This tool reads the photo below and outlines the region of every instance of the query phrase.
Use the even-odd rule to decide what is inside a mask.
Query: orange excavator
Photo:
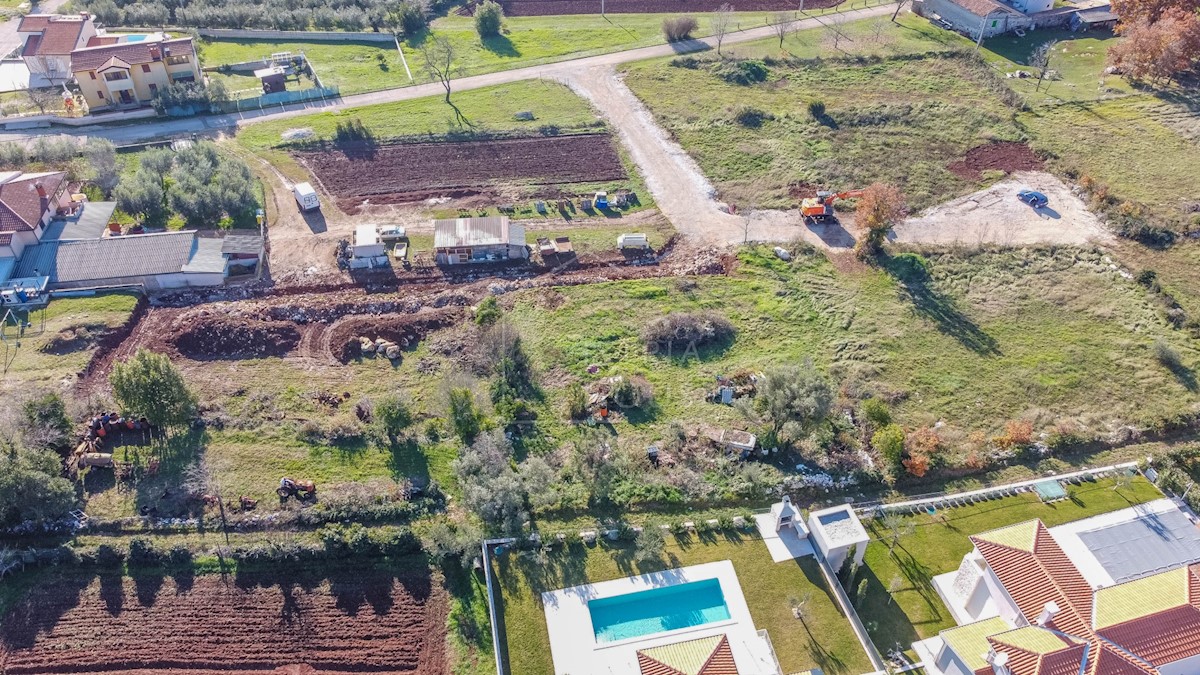
[[[822,191],[817,192],[816,196],[803,199],[801,203],[801,212],[806,221],[810,220],[820,222],[835,218],[833,204],[837,200],[859,197],[863,194],[863,190],[853,190],[840,192]]]

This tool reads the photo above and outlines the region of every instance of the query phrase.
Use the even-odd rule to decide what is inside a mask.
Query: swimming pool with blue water
[[[612,642],[721,621],[729,620],[731,616],[718,579],[708,579],[662,587],[616,596],[591,600],[588,605],[596,641],[600,643]]]

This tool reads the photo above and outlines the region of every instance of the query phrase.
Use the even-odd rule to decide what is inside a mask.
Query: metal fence
[[[256,110],[264,108],[339,97],[341,92],[337,86],[323,86],[300,90],[276,92],[246,99],[237,99],[221,104],[221,111],[228,113],[234,113],[249,110]]]

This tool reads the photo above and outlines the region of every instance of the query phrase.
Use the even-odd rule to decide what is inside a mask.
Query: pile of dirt
[[[972,181],[980,180],[984,171],[997,170],[1009,173],[1020,171],[1028,171],[1043,170],[1044,162],[1026,144],[1015,142],[993,142],[973,148],[966,153],[964,159],[948,164],[947,169],[961,178]]]
[[[110,331],[107,325],[100,323],[87,323],[68,326],[52,336],[40,347],[39,351],[53,355],[64,355],[88,349],[103,339]]]
[[[352,316],[340,321],[330,329],[329,344],[334,357],[344,364],[363,356],[361,338],[366,337],[373,341],[380,340],[397,345],[402,350],[412,350],[429,332],[455,324],[463,312],[454,307],[410,315]]]
[[[295,349],[300,341],[300,332],[293,323],[281,321],[231,320],[219,320],[215,319],[194,324],[175,338],[175,346],[182,355],[197,360],[229,360],[283,356]]]

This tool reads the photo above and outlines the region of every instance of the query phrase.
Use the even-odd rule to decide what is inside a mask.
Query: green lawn
[[[702,420],[716,426],[741,420],[736,410],[703,402],[703,394],[717,375],[810,359],[846,386],[895,398],[895,413],[904,425],[943,423],[960,431],[997,432],[1007,419],[1026,415],[1042,424],[1071,418],[1090,428],[1107,418],[1140,419],[1187,410],[1197,398],[1155,361],[1150,345],[1160,336],[1185,353],[1185,363],[1194,364],[1198,355],[1183,336],[1168,329],[1143,289],[1107,268],[1100,253],[1069,250],[937,254],[930,257],[932,278],[915,297],[888,273],[872,269],[844,275],[822,257],[802,255],[792,266],[776,261],[766,248],[744,250],[736,275],[696,279],[694,289],[666,279],[557,288],[552,310],[544,306],[545,291],[519,295],[511,315],[540,370],[585,381],[608,375],[644,373],[654,387],[658,413],[653,418],[619,422],[615,429],[638,443],[660,439],[672,421]],[[638,336],[646,322],[669,311],[712,310],[731,319],[739,333],[728,351],[701,353],[700,361],[648,355]],[[554,429],[556,406],[541,417]],[[593,363],[601,368],[596,376],[585,372]],[[551,387],[552,407],[562,391]]]
[[[729,531],[699,538],[693,535],[678,541],[668,535],[668,544],[660,560],[640,565],[633,560],[631,545],[605,542],[589,547],[579,544],[554,549],[541,561],[531,554],[511,551],[500,555],[492,562],[498,585],[498,619],[501,630],[502,647],[508,658],[509,672],[525,675],[549,675],[553,669],[544,609],[539,596],[542,592],[656,571],[723,560],[732,561],[756,627],[767,631],[785,673],[818,667],[831,675],[849,675],[869,671],[870,664],[845,617],[840,613],[813,558],[774,564],[757,534]],[[807,600],[805,621],[801,622],[793,616],[790,599]]]
[[[891,552],[883,539],[888,533],[878,520],[866,523],[873,540],[867,550],[861,574],[869,581],[867,596],[858,608],[877,647],[885,651],[898,644],[906,650],[914,640],[928,638],[956,624],[930,582],[933,576],[954,571],[971,548],[970,535],[1037,518],[1049,527],[1161,498],[1162,494],[1145,479],[1138,477],[1126,487],[1116,489],[1111,479],[1069,487],[1070,500],[1044,504],[1033,494],[1025,494],[942,511],[944,519],[935,521],[928,515],[907,516],[904,520],[913,526],[913,532],[900,538]],[[890,595],[887,589],[894,581],[901,589]]]
[[[730,84],[716,75],[711,61],[701,61],[698,67],[673,66],[671,58],[626,65],[626,84],[648,105],[657,119],[696,160],[721,193],[721,199],[741,205],[790,206],[812,191],[812,184],[850,190],[881,180],[901,186],[913,208],[921,208],[979,187],[950,173],[944,166],[972,147],[994,140],[1021,140],[1021,133],[1011,121],[1011,109],[1002,104],[992,90],[990,69],[961,56],[931,54],[925,58],[889,58],[887,54],[945,50],[938,36],[892,24],[884,19],[882,40],[863,44],[866,50],[885,53],[882,58],[863,62],[806,59],[817,49],[830,49],[819,41],[820,34],[798,33],[788,50],[799,56],[769,59],[766,81],[750,85]],[[738,122],[738,114],[752,108],[766,115],[759,127]],[[852,32],[864,40],[873,39],[871,22],[856,22]],[[764,50],[778,54],[778,43],[764,43],[736,52],[758,55]],[[824,103],[824,116],[809,114],[812,102]]]
[[[1036,77],[1006,80],[1010,86],[1036,104],[1092,100],[1130,94],[1136,90],[1121,76],[1105,74],[1107,49],[1118,41],[1109,33],[1099,32],[1079,33],[1062,30],[1039,30],[1022,37],[1011,34],[990,39],[985,42],[981,53],[987,61],[1004,73],[1023,70],[1036,76],[1038,72],[1028,65],[1033,52],[1045,43],[1054,40],[1056,44],[1050,55],[1049,69],[1057,72],[1058,76],[1038,84]]]
[[[259,59],[281,51],[304,52],[323,83],[337,85],[344,95],[406,86],[433,80],[426,69],[422,50],[431,38],[445,38],[453,45],[456,55],[456,76],[469,76],[664,43],[661,27],[664,19],[675,14],[640,14],[578,15],[506,18],[502,35],[484,39],[478,36],[472,18],[452,14],[435,20],[430,31],[401,40],[404,60],[394,47],[385,42],[346,43],[256,40],[206,40],[201,45],[202,61],[206,67]],[[771,13],[738,12],[734,16],[734,30],[764,26]],[[709,17],[699,16],[700,29],[693,35],[703,37],[713,33]],[[228,83],[235,89],[247,88],[249,78],[239,77]],[[821,15],[833,10],[819,10],[808,14]]]
[[[41,312],[36,310],[26,318],[33,324],[17,342],[17,329],[12,325],[4,326],[8,350],[0,344],[0,355],[7,355],[7,370],[0,378],[0,392],[8,392],[14,388],[32,385],[60,389],[63,383],[72,383],[76,373],[84,368],[94,352],[95,342],[103,332],[124,323],[131,313],[138,299],[132,293],[107,293],[88,297],[53,299],[45,310],[45,331],[41,331]],[[42,350],[54,339],[67,331],[80,334],[79,339],[61,343],[60,347],[51,352]]]
[[[1117,199],[1139,202],[1149,207],[1153,214],[1180,221],[1200,193],[1200,153],[1196,152],[1195,136],[1189,136],[1186,131],[1200,129],[1200,116],[1183,101],[1177,102],[1147,95],[1141,95],[1090,103],[1082,102],[1037,109],[1018,115],[1018,121],[1035,139],[1034,146],[1056,154],[1061,169],[1088,175],[1106,185]]]

